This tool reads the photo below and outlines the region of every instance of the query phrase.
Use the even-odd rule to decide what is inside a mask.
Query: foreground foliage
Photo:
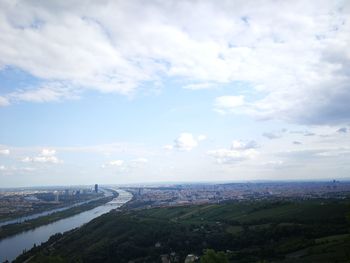
[[[308,200],[306,201],[272,201],[234,202],[223,204],[160,208],[132,211],[112,212],[95,219],[81,228],[64,234],[57,234],[51,237],[49,241],[41,246],[35,248],[18,258],[17,263],[29,258],[32,262],[161,262],[161,257],[165,257],[175,262],[183,262],[188,254],[194,254],[200,256],[200,262],[346,262],[350,260],[350,249],[349,230],[346,217],[349,212],[349,200]]]

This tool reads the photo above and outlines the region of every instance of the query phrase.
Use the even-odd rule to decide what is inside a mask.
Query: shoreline
[[[101,205],[105,204],[118,197],[119,194],[115,190],[110,190],[113,194],[107,197],[103,197],[80,205],[69,208],[63,211],[59,211],[51,213],[47,215],[25,221],[24,222],[5,225],[0,227],[0,241],[4,239],[9,237],[14,236],[23,232],[29,231],[35,228],[52,223],[59,220],[90,210]]]

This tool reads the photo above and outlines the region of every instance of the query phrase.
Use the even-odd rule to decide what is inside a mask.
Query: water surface
[[[79,227],[93,219],[97,217],[121,206],[132,199],[132,194],[123,190],[115,189],[119,194],[119,196],[108,203],[95,208],[70,217],[63,219],[57,221],[46,225],[41,226],[31,230],[0,240],[0,263],[6,260],[12,261],[20,254],[25,250],[29,250],[35,244],[39,245],[43,242],[47,241],[51,235],[61,232],[62,233],[69,230]]]

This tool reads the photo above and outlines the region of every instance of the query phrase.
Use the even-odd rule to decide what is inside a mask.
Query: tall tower
[[[95,190],[96,194],[98,191],[98,184],[95,184],[95,188],[94,186]]]

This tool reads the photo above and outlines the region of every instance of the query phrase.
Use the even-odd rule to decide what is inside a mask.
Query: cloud
[[[48,83],[36,88],[22,90],[18,90],[7,95],[8,102],[16,102],[20,101],[31,102],[41,103],[48,102],[56,102],[68,99],[74,99],[78,98],[77,91],[78,93],[78,88],[74,89],[68,86],[63,83],[55,82],[51,82],[53,83]]]
[[[146,158],[135,158],[137,159],[133,159],[132,162],[137,163],[143,164],[148,163],[148,159]]]
[[[316,153],[317,156],[324,157],[337,157],[346,156],[350,156],[350,149],[343,148],[339,148],[337,149],[332,149],[324,151],[322,151],[318,153]]]
[[[185,132],[183,133],[182,133],[175,139],[173,144],[168,144],[163,146],[163,149],[170,151],[174,149],[176,149],[182,151],[190,151],[194,148],[198,146],[199,142],[206,140],[207,136],[202,134],[197,136],[197,139],[193,134]]]
[[[260,165],[267,167],[272,168],[279,168],[284,165],[284,162],[280,160],[273,160],[275,161],[270,161],[264,162]]]
[[[50,163],[55,164],[62,163],[62,160],[58,159],[55,155],[56,155],[56,151],[54,149],[50,149],[44,148],[38,156],[30,157],[28,156],[22,159],[22,162],[42,163]]]
[[[255,158],[259,153],[256,149],[259,145],[254,141],[245,142],[241,141],[233,141],[231,145],[231,149],[220,149],[208,151],[207,154],[215,158],[218,164],[230,164],[246,160]]]
[[[266,132],[261,135],[269,139],[278,139],[282,137],[282,134],[280,133]]]
[[[125,160],[114,160],[110,161],[106,163],[101,166],[103,168],[113,167],[117,167],[119,168],[123,167],[125,162],[123,161]]]
[[[350,57],[349,46],[350,40],[349,1],[324,1],[320,2],[290,1],[278,2],[265,0],[263,5],[253,5],[248,1],[228,1],[150,1],[145,3],[139,0],[115,1],[101,1],[79,3],[19,1],[15,5],[8,1],[2,2],[0,10],[0,68],[10,66],[22,69],[45,83],[53,81],[64,82],[75,90],[95,90],[105,93],[116,92],[122,94],[132,94],[144,83],[161,83],[164,76],[188,82],[187,89],[211,88],[208,83],[214,83],[213,88],[222,85],[236,86],[237,82],[245,84],[245,89],[254,95],[242,111],[259,119],[276,119],[305,124],[331,124],[348,123],[350,119],[350,87]],[[67,98],[60,93],[45,90],[29,94],[18,94],[18,99],[23,98],[32,101],[47,101]],[[243,97],[229,96],[228,100],[219,100],[217,110],[223,112],[235,112],[244,102]],[[6,94],[0,100],[0,105],[7,105]],[[140,24],[139,17],[144,18]]]
[[[28,172],[35,171],[36,169],[32,167],[20,167],[10,166],[10,167],[8,166],[0,165],[0,171],[6,172],[7,173],[16,172],[20,171],[18,172]]]
[[[293,141],[293,144],[296,145],[301,145],[303,143],[298,141]]]
[[[194,84],[190,84],[183,86],[183,88],[188,89],[195,90],[210,89],[214,87],[214,84],[212,83],[192,83]]]
[[[315,136],[316,134],[312,132],[308,132],[304,133],[304,136]]]
[[[103,168],[112,168],[110,167],[118,168],[118,170],[126,171],[130,169],[131,168],[135,168],[140,167],[148,163],[148,159],[147,158],[139,157],[141,158],[137,158],[127,161],[121,160],[119,159],[110,161],[106,163],[101,166]]]
[[[123,160],[112,160],[114,161],[110,161],[108,164],[111,166],[121,166],[125,163],[124,162]]]
[[[250,149],[242,151],[231,150],[227,149],[216,149],[218,150],[207,151],[208,154],[216,159],[217,163],[222,164],[228,164],[235,163],[241,161],[247,160],[248,159],[252,159],[258,155],[258,152],[254,149]]]
[[[29,162],[46,163],[51,163],[56,164],[62,162],[55,156],[38,156],[34,157],[26,157],[21,160],[24,162]]]
[[[202,134],[202,135],[197,136],[197,140],[199,141],[203,141],[207,139],[207,136]]]
[[[42,156],[46,156],[46,157],[50,156],[54,156],[56,154],[56,150],[52,149],[50,149],[44,148],[43,150],[42,148],[41,154]]]
[[[8,99],[6,97],[0,96],[0,107],[6,106],[10,105],[10,103]]]
[[[253,140],[250,141],[234,140],[231,145],[231,149],[234,150],[243,150],[259,148],[259,146],[257,142]]]
[[[339,133],[347,133],[348,131],[347,127],[343,127],[341,128],[340,128],[336,131]]]
[[[197,140],[195,139],[191,133],[181,133],[178,138],[175,139],[174,144],[174,148],[179,149],[177,150],[189,151],[196,147],[198,144]]]
[[[9,155],[10,154],[10,150],[8,149],[0,149],[0,155]]]
[[[313,132],[311,132],[307,130],[294,130],[289,132],[292,134],[301,134],[305,136],[313,136],[317,135]]]
[[[0,106],[7,106],[14,103],[19,102],[33,102],[38,103],[53,102],[57,102],[65,100],[70,99],[70,100],[79,98],[78,94],[80,93],[80,89],[77,87],[74,88],[62,82],[57,82],[51,81],[53,82],[45,83],[37,87],[32,87],[24,89],[17,89],[16,91],[9,93],[4,96],[0,97]]]
[[[174,146],[170,144],[166,144],[168,145],[164,145],[163,148],[165,150],[169,150],[167,151],[173,150]]]
[[[240,95],[241,96],[225,96],[217,97],[214,102],[214,109],[215,111],[223,114],[233,112],[239,107],[244,105],[244,96]]]
[[[131,160],[128,165],[129,168],[138,168],[143,167],[150,161],[146,158],[142,157],[138,158],[136,158]]]

